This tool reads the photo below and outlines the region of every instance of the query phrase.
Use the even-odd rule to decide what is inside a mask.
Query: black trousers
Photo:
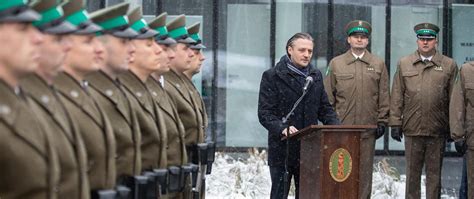
[[[286,199],[288,195],[288,190],[284,190],[284,181],[285,167],[283,166],[270,166],[270,172],[272,184],[270,198],[273,199]],[[288,178],[288,182],[287,189],[291,188],[290,187],[292,177],[295,183],[295,199],[299,199],[299,178],[300,174],[299,167],[290,167],[289,165],[288,169],[289,173]]]

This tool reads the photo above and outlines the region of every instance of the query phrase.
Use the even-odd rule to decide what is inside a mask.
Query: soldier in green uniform
[[[189,34],[192,39],[197,41],[190,46],[194,54],[189,69],[184,71],[183,74],[187,77],[185,81],[190,93],[192,101],[195,105],[196,110],[200,119],[200,123],[199,124],[201,128],[199,134],[204,142],[205,138],[205,132],[208,124],[207,121],[207,115],[205,105],[199,92],[192,82],[192,77],[197,74],[201,71],[202,64],[205,59],[205,57],[201,50],[206,48],[202,43],[202,41],[199,35],[200,24],[199,22],[192,25],[187,28]],[[201,172],[202,176],[201,177],[202,181],[201,186],[197,188],[200,194],[200,198],[205,198],[205,178],[203,168],[207,169],[209,167],[206,165],[202,165]],[[199,158],[207,158],[207,154]],[[210,150],[209,145],[207,150]],[[211,163],[205,161],[209,164],[213,164]],[[209,173],[207,170],[205,173]]]
[[[202,41],[199,35],[200,23],[196,23],[188,28],[188,33],[191,35],[189,36],[197,42],[190,46],[194,53],[194,57],[191,62],[191,67],[187,70],[182,73],[187,77],[189,81],[187,81],[192,93],[193,101],[198,105],[199,112],[202,116],[202,131],[200,134],[205,138],[205,132],[208,125],[207,116],[205,105],[200,94],[197,89],[192,82],[192,77],[200,72],[204,61],[206,59],[202,51],[202,50],[206,48],[202,43]]]
[[[119,80],[124,84],[125,90],[139,102],[141,109],[136,111],[139,118],[142,138],[141,150],[142,156],[142,169],[146,171],[166,167],[166,131],[165,126],[159,124],[163,124],[161,113],[156,110],[152,97],[145,84],[151,73],[160,66],[158,57],[162,50],[154,41],[154,37],[158,32],[150,30],[142,18],[141,13],[139,9],[134,9],[129,15],[131,18],[130,23],[134,29],[141,32],[139,36],[132,40],[133,45],[137,48],[134,56],[130,61],[129,66],[129,70],[119,76]]]
[[[152,73],[151,77],[147,79],[146,85],[149,88],[156,105],[162,113],[165,128],[166,126],[167,136],[167,168],[174,166],[177,167],[187,164],[187,157],[184,139],[184,134],[185,132],[183,124],[180,119],[176,108],[170,100],[170,99],[162,85],[162,74],[163,74],[169,71],[170,60],[174,58],[174,53],[169,54],[169,45],[177,44],[175,40],[169,37],[166,27],[166,19],[167,13],[162,13],[149,23],[150,28],[157,30],[161,34],[155,36],[155,40],[163,50],[160,55],[160,67]],[[177,193],[170,193],[167,198],[179,198],[184,196]]]
[[[47,123],[36,116],[41,111],[32,106],[27,105],[34,103],[30,98],[26,97],[19,87],[19,79],[35,71],[38,65],[39,51],[39,44],[43,41],[43,37],[31,23],[41,19],[40,15],[28,7],[23,0],[5,0],[0,5],[0,42],[2,46],[0,50],[0,149],[0,198],[5,199],[30,198],[35,199],[54,199],[58,198],[59,175],[60,169],[58,158],[47,127]]]
[[[78,35],[69,35],[73,47],[69,52],[64,65],[64,72],[58,75],[55,81],[55,85],[58,89],[65,104],[66,108],[76,122],[77,121],[79,130],[83,137],[86,146],[88,158],[88,163],[87,168],[92,198],[98,198],[116,194],[114,190],[116,183],[116,144],[112,126],[105,112],[90,95],[99,95],[96,90],[89,88],[88,82],[84,80],[87,75],[99,69],[100,60],[104,58],[104,50],[102,45],[95,36],[95,33],[85,33]],[[107,31],[111,29],[117,34],[133,36],[137,34],[133,31],[127,28],[127,18],[123,16],[122,10],[122,5],[117,5],[97,11],[91,14],[91,19],[98,25]]]
[[[68,21],[63,18],[68,16],[63,15],[73,3],[70,2],[65,4],[61,9],[55,0],[44,0],[34,5],[34,9],[41,13],[42,19],[34,23],[37,28],[44,33],[44,40],[40,47],[39,65],[34,74],[27,77],[22,80],[21,84],[24,90],[34,101],[33,105],[37,107],[40,112],[38,116],[42,117],[47,121],[53,138],[52,142],[58,154],[61,168],[59,192],[59,198],[65,198],[78,199],[89,198],[89,185],[87,177],[86,168],[87,158],[84,144],[81,136],[71,118],[64,108],[64,107],[52,85],[54,78],[58,74],[65,57],[71,46],[69,40],[65,35],[74,31],[78,31],[76,27]],[[47,12],[50,10],[57,10],[58,13]],[[89,24],[93,27],[95,25]]]
[[[99,64],[100,70],[87,75],[86,79],[89,83],[89,88],[95,90],[91,95],[103,110],[111,122],[116,141],[116,171],[117,183],[121,185],[128,185],[133,181],[132,177],[141,174],[141,149],[140,151],[141,137],[139,124],[134,110],[140,108],[138,102],[131,96],[127,94],[118,79],[119,74],[127,71],[129,61],[135,48],[129,40],[139,34],[137,33],[125,35],[118,32],[110,31],[114,26],[104,26],[104,34],[97,37],[104,47],[103,58]],[[129,4],[123,2],[118,9],[116,17],[120,17],[127,13]],[[95,20],[106,15],[110,18],[114,18],[111,14],[103,13],[103,16],[96,16]]]
[[[195,41],[189,37],[185,24],[185,15],[180,15],[174,20],[170,22],[167,26],[169,36],[179,42],[171,47],[175,54],[175,58],[171,60],[170,71],[164,74],[164,87],[174,105],[177,108],[179,116],[184,125],[185,131],[185,141],[187,149],[188,157],[189,162],[198,164],[197,144],[203,142],[202,129],[201,124],[202,118],[197,111],[195,103],[192,101],[191,94],[186,82],[189,81],[183,72],[187,70],[191,67],[191,62],[194,56],[194,53],[190,47]]]
[[[452,139],[456,141],[457,149],[465,150],[466,165],[465,166],[467,170],[467,198],[474,198],[474,167],[471,165],[474,165],[474,122],[474,62],[471,61],[462,65],[456,80],[451,96],[451,101],[449,105],[450,134]]]
[[[359,198],[370,198],[372,185],[372,176],[373,160],[375,153],[375,141],[382,136],[385,132],[388,121],[389,107],[389,80],[387,70],[383,60],[368,51],[367,48],[372,28],[368,22],[360,20],[355,20],[348,23],[345,28],[350,49],[345,53],[336,57],[330,61],[324,82],[329,101],[334,108],[342,124],[351,125],[378,125],[378,130],[366,132],[361,135],[360,156],[360,166],[359,177],[360,181],[359,192]]]
[[[441,171],[446,139],[449,135],[449,112],[450,96],[458,69],[454,60],[441,54],[436,48],[438,42],[437,38],[439,27],[430,23],[420,23],[413,28],[417,36],[418,49],[413,53],[400,59],[397,67],[397,71],[394,77],[391,95],[389,125],[392,126],[391,137],[399,142],[405,135],[405,153],[407,165],[406,198],[420,198],[421,191],[420,185],[422,170],[425,166],[426,176],[426,198],[439,198],[441,189]]]

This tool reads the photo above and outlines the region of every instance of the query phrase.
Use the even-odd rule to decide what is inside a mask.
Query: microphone
[[[313,78],[310,76],[309,75],[306,79],[306,81],[304,85],[303,90],[305,92],[309,86],[313,81]]]

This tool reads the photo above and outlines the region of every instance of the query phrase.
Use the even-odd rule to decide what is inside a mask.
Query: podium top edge
[[[308,131],[309,130],[323,130],[328,129],[335,130],[333,129],[344,130],[362,130],[366,131],[367,130],[375,129],[378,127],[375,125],[311,125],[309,126],[304,128],[299,130],[299,131],[289,136],[289,138],[293,138],[298,137],[303,133]],[[284,140],[288,137],[282,137],[281,141],[282,140]]]

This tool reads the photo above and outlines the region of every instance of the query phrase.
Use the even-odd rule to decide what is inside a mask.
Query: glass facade
[[[257,112],[257,102],[260,79],[263,72],[273,66],[285,53],[286,42],[295,32],[309,32],[315,39],[315,46],[312,63],[324,73],[329,62],[332,58],[347,51],[348,47],[344,27],[348,22],[357,19],[365,20],[371,23],[373,28],[369,48],[371,52],[385,60],[389,73],[393,78],[398,60],[416,50],[416,38],[412,28],[416,23],[429,22],[439,25],[442,29],[439,39],[438,50],[456,60],[459,66],[464,62],[474,60],[474,40],[471,34],[474,30],[472,23],[474,16],[474,0],[362,0],[358,1],[342,0],[126,0],[134,6],[142,6],[144,15],[147,20],[163,12],[167,11],[171,19],[180,14],[186,14],[188,25],[201,20],[202,40],[207,47],[204,51],[206,58],[202,71],[194,80],[204,99],[209,117],[208,139],[217,139],[219,146],[237,149],[248,147],[267,147],[267,131],[258,123]],[[384,138],[377,141],[376,148],[378,154],[402,154],[404,143],[394,142],[387,133]],[[87,1],[90,12],[125,0]],[[448,151],[454,151],[454,146],[448,145]]]

